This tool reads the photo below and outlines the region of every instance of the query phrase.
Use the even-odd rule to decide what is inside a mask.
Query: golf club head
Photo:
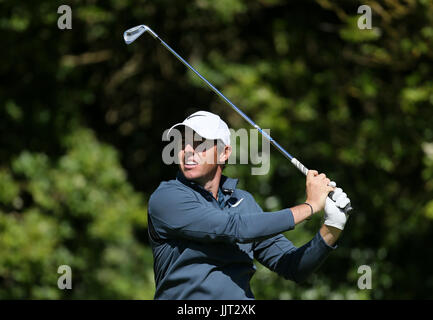
[[[134,41],[145,32],[147,31],[147,26],[143,25],[138,25],[140,26],[136,26],[125,31],[123,35],[125,43],[128,44],[132,43]]]
[[[123,36],[126,43],[126,44],[130,44],[133,42],[144,33],[148,31],[155,39],[157,36],[150,28],[145,25],[140,25],[129,29],[124,32]]]

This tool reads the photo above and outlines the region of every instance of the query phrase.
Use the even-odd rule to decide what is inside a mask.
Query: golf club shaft
[[[147,31],[157,40],[168,50],[180,61],[189,69],[197,75],[201,80],[205,82],[208,87],[213,91],[221,98],[235,111],[242,117],[252,126],[258,130],[264,137],[282,153],[285,157],[289,159],[294,166],[305,175],[307,176],[308,170],[300,161],[295,158],[289,153],[280,145],[268,134],[264,131],[253,121],[243,112],[226,97],[206,79],[174,50],[166,43],[152,30],[148,26],[143,26],[143,33]],[[346,214],[352,209],[350,203],[343,209]],[[329,196],[332,197],[332,191]],[[128,31],[124,32],[127,33]]]
[[[295,158],[289,153],[280,145],[268,134],[264,131],[253,121],[216,88],[193,67],[157,35],[152,31],[152,36],[162,44],[166,48],[180,61],[188,68],[207,84],[207,86],[219,96],[235,111],[246,120],[249,124],[255,128],[272,144],[287,158],[292,161]],[[297,160],[295,165],[300,171],[306,175],[309,170],[298,161]]]

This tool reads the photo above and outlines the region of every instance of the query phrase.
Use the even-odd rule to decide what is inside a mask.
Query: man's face
[[[201,137],[190,129],[191,128],[186,127],[184,132],[182,132],[182,144],[178,153],[180,169],[185,177],[189,180],[195,181],[201,184],[203,184],[214,177],[216,171],[219,165],[217,160],[223,160],[218,156],[217,140],[207,140]]]

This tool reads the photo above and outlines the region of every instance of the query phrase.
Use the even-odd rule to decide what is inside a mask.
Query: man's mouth
[[[185,169],[191,169],[195,168],[198,164],[196,161],[192,160],[188,160],[187,162],[186,160],[184,167],[185,165]]]

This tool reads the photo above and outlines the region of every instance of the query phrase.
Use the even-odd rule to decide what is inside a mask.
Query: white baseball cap
[[[171,127],[166,135],[169,136],[172,129],[179,126],[186,126],[190,128],[202,137],[206,139],[213,140],[219,139],[226,145],[230,145],[230,131],[226,123],[217,115],[210,112],[204,111],[199,111],[192,114],[185,119],[182,123],[178,123]]]

